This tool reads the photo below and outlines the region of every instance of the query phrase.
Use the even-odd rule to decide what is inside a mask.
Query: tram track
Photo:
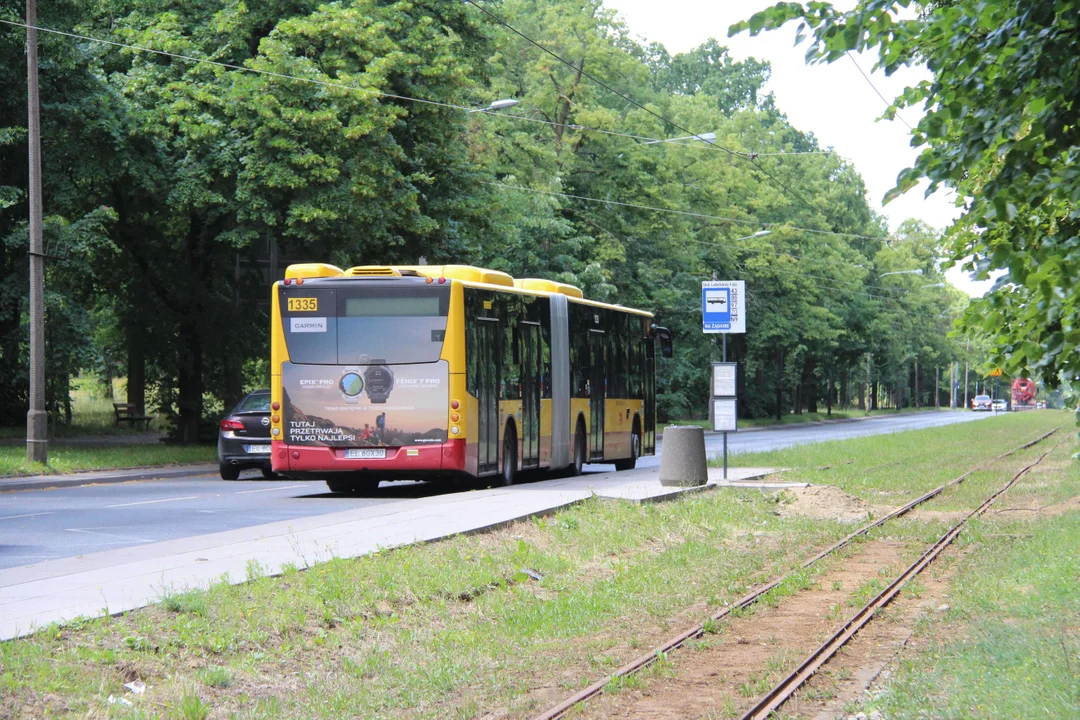
[[[533,720],[558,720],[578,705],[602,693],[610,683],[634,674],[687,643],[705,634],[707,625],[721,620],[735,612],[749,607],[793,576],[843,548],[885,523],[903,515],[952,487],[962,484],[967,478],[999,461],[1037,445],[1061,430],[1056,428],[993,458],[983,462],[954,479],[918,497],[901,507],[863,526],[799,564],[796,569],[756,588],[735,602],[717,610],[705,621],[683,632],[648,652],[637,657],[607,676],[596,681],[537,716]],[[819,653],[829,652],[820,663],[816,661],[817,653],[808,658],[799,669],[814,667],[804,676],[793,674],[786,679],[796,683],[789,692],[778,686],[757,704],[763,708],[771,702],[768,698],[784,698],[761,714],[746,714],[744,718],[764,718],[784,701],[822,664],[880,609],[892,599],[906,581],[905,578],[881,605],[869,611],[864,621],[848,634],[843,633],[862,612],[858,613],[827,642],[844,640],[830,651],[824,645],[818,648]],[[1015,475],[1008,484],[963,519],[905,572],[907,578],[913,577],[948,546],[970,518],[985,511],[996,499],[1056,448],[1061,446],[1060,442]],[[940,548],[927,560],[927,554],[940,544]],[[883,591],[882,597],[892,589],[895,582]],[[922,561],[918,570],[911,570]],[[945,537],[949,537],[948,541],[941,544]]]
[[[970,512],[932,545],[885,588],[845,622],[823,643],[819,646],[793,671],[763,696],[741,716],[741,720],[765,720],[780,707],[840,649],[874,618],[876,614],[895,598],[907,582],[923,571],[958,537],[971,519],[982,515],[1006,492],[1045,458],[1070,438],[1063,440],[1020,470],[1002,487],[989,496],[983,503]]]

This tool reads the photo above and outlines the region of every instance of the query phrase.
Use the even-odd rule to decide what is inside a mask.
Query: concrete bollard
[[[704,428],[695,426],[668,426],[664,429],[660,469],[660,481],[662,486],[698,486],[706,484],[708,480],[708,474],[704,434]]]

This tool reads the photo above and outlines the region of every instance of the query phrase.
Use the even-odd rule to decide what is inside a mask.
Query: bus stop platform
[[[223,580],[242,583],[255,562],[263,574],[279,574],[286,565],[304,568],[335,558],[353,558],[378,550],[493,529],[521,519],[549,514],[594,496],[636,502],[655,502],[724,487],[772,491],[805,484],[762,481],[777,471],[769,468],[730,468],[727,481],[720,479],[720,469],[711,469],[708,485],[692,488],[661,487],[658,466],[622,472],[588,473],[578,477],[546,480],[507,487],[414,498],[407,501],[294,519],[221,532],[47,561],[0,571],[0,641],[27,635],[52,623],[117,614],[159,602],[164,595],[194,588],[204,588]]]

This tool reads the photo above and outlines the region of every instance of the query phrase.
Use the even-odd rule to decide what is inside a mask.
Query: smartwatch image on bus
[[[368,397],[372,403],[381,404],[386,402],[393,387],[394,381],[394,373],[384,365],[370,366],[365,370],[363,379],[366,383]]]
[[[347,404],[358,404],[360,396],[364,389],[365,385],[365,380],[356,370],[350,370],[343,374],[339,381],[338,387],[342,393]]]

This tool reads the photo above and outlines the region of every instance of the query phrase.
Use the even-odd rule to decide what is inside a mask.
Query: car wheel
[[[277,479],[279,476],[275,472],[268,468],[262,468],[261,471],[262,474],[265,479]]]
[[[219,464],[219,474],[222,479],[228,481],[234,481],[238,479],[240,472],[239,468],[223,462]]]

